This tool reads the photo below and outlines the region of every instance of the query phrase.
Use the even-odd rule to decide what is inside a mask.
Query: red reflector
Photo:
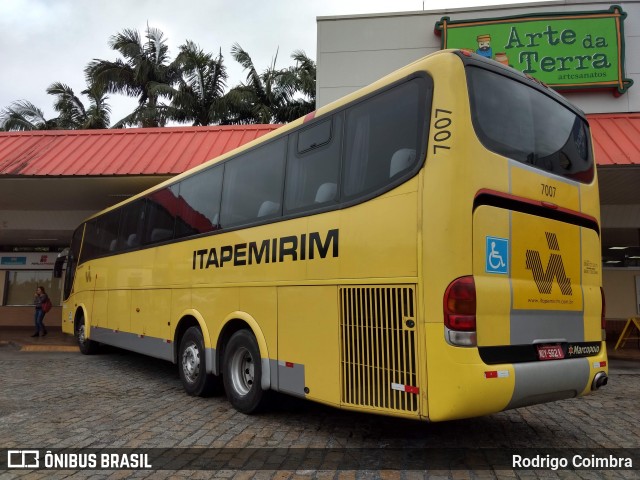
[[[485,371],[485,378],[498,378],[498,372],[496,371]]]
[[[476,329],[476,316],[454,315],[449,315],[448,318],[447,327],[453,330],[466,331],[472,331]]]
[[[405,386],[405,391],[408,393],[415,394],[419,394],[419,389],[418,387],[410,386],[406,385],[408,386]]]
[[[290,362],[285,362],[285,366],[288,368],[292,368],[294,367],[294,363]]]
[[[606,361],[602,361],[600,362],[599,363],[600,367],[605,367],[607,366],[607,362]]]

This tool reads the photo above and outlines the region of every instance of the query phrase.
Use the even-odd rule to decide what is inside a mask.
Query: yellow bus
[[[99,344],[107,344],[175,362],[187,394],[206,395],[223,385],[231,405],[245,414],[261,410],[273,390],[350,410],[435,421],[478,416],[517,407],[584,395],[606,384],[608,371],[604,333],[598,190],[589,128],[585,115],[553,91],[514,70],[466,51],[445,50],[421,59],[364,88],[252,142],[91,217],[75,231],[69,251],[64,288],[63,331],[76,336],[82,353],[93,353]]]

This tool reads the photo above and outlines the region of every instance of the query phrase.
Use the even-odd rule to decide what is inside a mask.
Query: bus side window
[[[113,211],[109,212],[99,219],[100,233],[100,248],[101,254],[107,254],[115,252],[117,245],[117,241],[121,208]]]
[[[282,194],[284,179],[284,167],[286,144],[287,139],[285,137],[256,148],[228,161],[225,165],[224,183],[222,203],[221,222],[223,228],[230,226],[250,223],[254,221],[278,217],[282,212]]]
[[[177,199],[170,188],[167,187],[153,193],[147,198],[146,207],[146,223],[143,242],[145,245],[157,243],[172,239],[174,235],[175,216],[177,208]]]
[[[314,124],[290,136],[288,152],[285,191],[285,212],[293,212],[323,207],[337,202],[337,186],[339,182],[341,137],[343,121],[343,112]]]
[[[220,203],[224,166],[219,165],[198,173],[181,181],[177,184],[171,186],[172,193],[176,200],[176,216],[175,237],[178,238],[208,232],[219,229]]]
[[[422,152],[426,126],[425,117],[430,97],[426,78],[415,78],[389,90],[374,96],[348,109],[346,113],[345,134],[345,152],[343,194],[348,199],[371,194],[384,188],[401,176],[395,177],[400,172],[409,172],[414,170],[417,157],[416,152]]]
[[[145,203],[144,198],[123,206],[118,237],[118,250],[128,250],[140,246],[144,229],[144,207]]]
[[[100,254],[99,241],[98,219],[92,219],[86,223],[86,229],[82,249],[82,255],[83,261],[87,261],[96,257]]]

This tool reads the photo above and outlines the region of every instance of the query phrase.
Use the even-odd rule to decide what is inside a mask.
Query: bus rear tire
[[[218,377],[212,374],[206,373],[206,354],[202,332],[198,327],[189,327],[181,340],[179,349],[178,364],[180,378],[186,393],[192,396],[199,396],[204,397],[212,395],[220,391],[220,381]]]
[[[86,333],[85,320],[83,315],[78,320],[76,326],[76,337],[79,349],[82,354],[87,355],[92,355],[98,352],[98,343],[94,341],[87,338]]]
[[[268,401],[269,393],[261,388],[262,366],[258,344],[253,334],[247,330],[240,330],[232,335],[225,348],[223,366],[224,371],[223,378],[226,394],[229,401],[236,410],[246,414],[256,413],[264,409]]]

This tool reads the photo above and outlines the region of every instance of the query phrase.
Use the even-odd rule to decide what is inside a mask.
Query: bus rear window
[[[502,75],[478,67],[468,66],[467,75],[474,128],[480,140],[487,149],[499,154],[539,169],[585,183],[592,182],[594,169],[588,126],[582,118],[549,96],[525,84]]]

